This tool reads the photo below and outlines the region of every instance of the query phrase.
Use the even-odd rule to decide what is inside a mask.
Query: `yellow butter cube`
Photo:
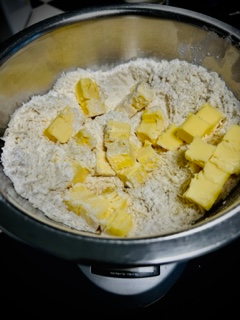
[[[94,227],[98,227],[100,220],[106,219],[109,214],[108,209],[110,204],[109,200],[99,195],[95,195],[91,192],[84,186],[81,184],[76,184],[68,191],[65,197],[64,202],[67,208],[72,211],[76,214],[82,216],[87,222]]]
[[[113,170],[117,171],[123,168],[128,167],[133,165],[136,159],[135,153],[128,139],[120,139],[108,144],[106,153],[106,157],[108,161],[113,169]]]
[[[88,146],[91,150],[96,144],[96,140],[90,132],[85,128],[81,128],[75,135],[73,138],[74,138],[77,144],[82,145]]]
[[[130,104],[138,111],[139,111],[146,107],[151,101],[153,97],[153,93],[149,85],[145,82],[139,82],[134,88],[131,93],[129,99],[130,97]]]
[[[138,82],[131,90],[131,91],[115,110],[118,111],[122,112],[126,112],[130,118],[134,115],[139,111],[146,107],[152,100],[153,96],[153,93],[150,87],[147,83],[143,82]]]
[[[209,144],[203,141],[200,137],[197,136],[193,138],[193,139],[185,153],[185,155],[186,159],[200,166],[201,167],[203,167],[208,160],[212,155],[216,148],[216,146]]]
[[[181,139],[188,143],[191,143],[194,137],[197,136],[202,137],[209,132],[210,127],[211,129],[211,124],[210,124],[201,118],[194,114],[190,114],[179,128],[178,128],[177,132],[177,136]]]
[[[110,204],[110,208],[113,208],[115,210],[125,210],[127,207],[127,199],[128,198],[124,197],[118,195],[113,199],[111,200]]]
[[[78,183],[73,186],[72,187],[67,193],[71,196],[71,199],[75,200],[82,197],[87,197],[92,196],[92,193],[87,189],[85,185],[81,183]]]
[[[146,122],[154,122],[154,121],[158,122],[158,121],[162,123],[164,122],[164,118],[162,112],[160,108],[156,106],[152,107],[151,107],[144,110],[142,114],[141,119]]]
[[[106,110],[105,106],[101,100],[100,97],[99,93],[99,89],[95,81],[89,78],[83,78],[79,80],[75,86],[75,91],[77,100],[80,105],[83,112],[87,117],[94,117],[102,114],[106,112]]]
[[[136,157],[138,162],[142,164],[142,165],[146,171],[152,171],[156,166],[160,164],[160,158],[159,156],[150,144],[146,144],[138,150],[137,153]]]
[[[43,134],[49,139],[54,142],[66,143],[70,138],[73,132],[73,113],[72,111],[68,106],[65,110],[58,115],[57,116],[44,131]]]
[[[120,105],[115,108],[115,110],[119,112],[123,112],[127,114],[129,118],[133,117],[137,112],[137,110],[127,101],[123,101]]]
[[[70,189],[67,192],[64,199],[64,202],[67,208],[72,211],[76,214],[82,216],[91,226],[98,227],[100,220],[107,218],[110,213],[108,210],[109,209],[110,201],[100,195],[95,195],[82,184],[81,183],[77,183]]]
[[[157,126],[157,122],[153,121],[154,122],[146,121],[148,122],[142,121],[139,124],[136,129],[136,134],[139,140],[143,142],[148,141],[153,144],[155,143],[161,131],[159,131]]]
[[[158,134],[164,130],[165,126],[165,122],[164,117],[160,108],[155,106],[153,107],[151,107],[144,110],[141,117],[142,122],[146,122],[145,123],[149,122],[151,123],[156,122],[156,126],[158,133]]]
[[[223,119],[223,115],[221,111],[213,107],[208,103],[205,103],[199,110],[196,114],[196,115],[210,124],[209,130],[209,134],[215,126]]]
[[[183,140],[181,139],[176,135],[178,128],[175,124],[170,124],[165,131],[161,133],[160,134],[155,144],[167,150],[171,150],[174,151],[178,149],[183,143]]]
[[[72,179],[72,183],[75,184],[80,182],[84,182],[86,178],[89,174],[90,173],[88,169],[80,165],[77,161],[73,161],[72,164],[72,166],[74,174]]]
[[[89,78],[83,78],[79,80],[75,86],[75,91],[77,100],[80,105],[83,101],[93,99],[99,99],[99,90],[97,85],[95,81]]]
[[[82,198],[82,197],[75,201],[67,200],[65,202],[69,209],[78,215],[82,216],[86,221],[87,223],[97,229],[98,227],[101,223],[101,221],[107,219],[107,217],[111,214],[108,210],[109,206],[109,201],[100,196],[96,196],[92,195],[91,197],[87,198]]]
[[[124,211],[126,205],[123,198],[114,195],[112,198],[104,195],[96,195],[91,192],[83,185],[79,183],[73,186],[67,193],[64,200],[67,209],[82,217],[86,220],[86,222],[97,230],[101,229],[103,231],[112,235],[117,236],[126,236],[131,228],[133,224],[132,220],[132,216]]]
[[[230,176],[230,174],[222,170],[216,165],[210,161],[207,161],[203,169],[204,176],[209,180],[219,185],[219,186],[221,189]]]
[[[235,146],[233,147],[240,148],[240,126],[236,124],[235,124],[231,126],[226,133],[223,138],[224,141],[231,143],[231,144]]]
[[[136,134],[140,141],[145,142],[143,141],[148,141],[154,145],[156,141],[161,132],[164,130],[164,118],[161,109],[158,107],[153,107],[146,109],[142,114],[141,118],[141,122],[139,124],[136,129]]]
[[[119,193],[114,190],[109,191],[103,192],[104,197],[106,197],[110,202],[110,208],[112,208],[114,210],[123,210],[127,208],[127,204],[128,204],[129,197],[127,194],[123,193]]]
[[[101,176],[114,176],[116,175],[115,171],[114,171],[106,158],[106,154],[104,150],[96,149],[95,153],[96,157],[96,166],[95,171],[96,175]]]
[[[135,162],[135,164],[127,168],[123,168],[123,169],[118,171],[117,174],[120,179],[128,186],[133,188],[136,187],[137,187],[146,181],[148,177],[148,173],[144,168],[139,162]]]
[[[191,180],[189,187],[183,195],[183,197],[196,204],[200,207],[206,210],[209,210],[213,205],[217,199],[222,189],[222,185],[216,183],[212,181],[207,179],[202,170],[199,173],[194,176]]]
[[[123,139],[121,138],[128,139],[130,136],[131,128],[130,124],[123,122],[111,120],[108,120],[104,131],[104,138],[106,142],[112,142],[116,140],[117,139]]]
[[[210,159],[211,162],[216,164],[219,168],[226,172],[230,174],[240,174],[240,148],[236,149],[234,145],[226,141],[221,141],[217,146],[215,151]]]
[[[109,209],[110,203],[108,200],[100,195],[93,195],[87,199],[84,200],[82,204],[84,208],[86,211],[85,219],[88,220],[88,217],[91,221],[91,224],[96,227],[100,224],[101,225],[103,220],[107,219],[110,215]]]
[[[94,117],[105,113],[106,112],[106,108],[105,106],[100,99],[89,99],[91,100],[86,100],[81,103],[81,107],[83,111],[84,114],[88,117]]]
[[[126,236],[129,232],[133,225],[133,223],[131,215],[122,210],[118,210],[118,211],[113,213],[106,223],[104,223],[104,231],[112,235],[122,237]]]

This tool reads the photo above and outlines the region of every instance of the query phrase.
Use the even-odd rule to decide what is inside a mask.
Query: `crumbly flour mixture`
[[[67,143],[61,144],[50,141],[43,134],[44,130],[54,118],[68,105],[74,112],[74,130],[75,134],[82,127],[89,129],[96,140],[96,148],[102,148],[103,129],[108,119],[131,123],[132,133],[130,138],[134,143],[138,143],[134,131],[140,120],[141,111],[130,119],[125,113],[114,110],[127,95],[132,87],[140,81],[144,81],[150,85],[155,94],[149,106],[160,106],[166,121],[165,126],[173,123],[179,126],[186,118],[189,113],[195,113],[205,101],[222,111],[225,117],[221,124],[208,139],[212,142],[218,142],[230,126],[235,123],[240,124],[240,103],[228,89],[217,73],[207,71],[206,69],[180,60],[164,61],[157,61],[150,59],[138,59],[120,65],[96,71],[79,69],[62,74],[51,90],[47,94],[34,96],[30,100],[15,111],[3,138],[5,143],[2,154],[2,162],[5,174],[12,180],[14,187],[18,194],[30,201],[34,207],[39,208],[48,218],[62,223],[74,229],[96,232],[83,218],[68,210],[64,204],[63,199],[67,187],[73,176],[71,161],[76,160],[93,173],[96,162],[94,150],[82,145],[77,145],[71,138]],[[196,169],[184,158],[185,144],[176,151],[159,150],[161,165],[151,172],[146,182],[135,188],[126,188],[118,177],[100,177],[90,173],[84,183],[89,189],[98,194],[107,188],[115,188],[129,195],[129,203],[127,211],[133,218],[133,226],[127,237],[148,236],[174,232],[187,228],[202,216],[203,212],[195,205],[182,198],[183,193]],[[99,87],[101,97],[108,111],[104,114],[93,118],[86,118],[79,107],[74,90],[75,85],[79,79],[88,77],[95,80]]]

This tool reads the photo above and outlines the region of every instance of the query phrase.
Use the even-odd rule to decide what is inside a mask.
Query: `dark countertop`
[[[142,314],[149,315],[157,313],[160,319],[164,320],[176,318],[181,319],[195,318],[214,319],[223,314],[227,314],[229,319],[234,318],[239,306],[239,298],[238,289],[240,285],[238,254],[240,239],[234,241],[221,249],[201,257],[196,258],[189,261],[181,276],[165,296],[149,305],[141,308],[125,308],[122,302],[117,307],[112,305],[113,299],[107,299],[97,291],[82,277],[76,264],[62,260],[31,248],[14,240],[1,232],[0,237],[0,265],[1,275],[0,286],[1,300],[0,315],[5,311],[8,318],[15,314],[23,316],[27,319],[44,319],[48,314],[48,318],[61,316],[70,318],[77,315],[81,317],[83,311],[94,314],[115,316],[121,314],[125,315],[132,314],[138,315]]]

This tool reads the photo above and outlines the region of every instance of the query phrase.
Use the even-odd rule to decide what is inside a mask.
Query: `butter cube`
[[[91,191],[90,193],[90,189],[89,191],[84,184],[80,183],[75,183],[68,191],[67,189],[67,193],[65,199],[67,201],[70,203],[69,201],[74,201],[80,199],[86,199],[92,196],[93,195]]]
[[[80,182],[71,188],[67,193],[64,199],[64,202],[67,208],[72,211],[76,214],[81,216],[92,226],[97,228],[100,220],[106,219],[110,213],[109,213],[108,209],[111,202],[100,195],[95,195],[91,192],[83,185]]]
[[[139,140],[143,142],[148,141],[154,145],[156,141],[161,132],[164,130],[164,120],[161,109],[157,107],[153,107],[146,109],[142,114],[141,118],[141,122],[139,124],[136,129],[136,134],[139,139]]]
[[[82,102],[81,103],[81,107],[83,111],[84,114],[88,117],[94,117],[105,113],[106,112],[106,108],[105,106],[100,99],[89,99],[91,100],[86,100]]]
[[[140,148],[137,152],[137,153],[136,157],[138,162],[142,164],[142,165],[146,171],[152,171],[156,166],[160,164],[160,158],[159,156],[150,144],[146,144]]]
[[[104,150],[97,149],[95,150],[96,160],[96,165],[95,172],[97,176],[114,176],[116,175],[115,171],[114,171],[106,158],[106,154]]]
[[[138,111],[139,111],[146,107],[151,101],[153,97],[153,93],[149,85],[145,82],[139,82],[135,87],[133,91],[131,92],[130,97],[130,102],[133,107]]]
[[[240,149],[240,126],[236,124],[235,124],[231,126],[226,133],[223,138],[223,140],[230,143],[236,147],[237,149],[237,145]]]
[[[191,180],[189,187],[183,195],[183,197],[196,204],[200,207],[206,210],[209,210],[213,205],[217,199],[222,189],[222,185],[216,183],[212,181],[207,179],[202,170],[199,173],[195,174],[195,175]]]
[[[139,111],[146,107],[152,100],[153,96],[153,93],[150,87],[147,83],[143,82],[138,82],[131,90],[131,91],[115,110],[118,111],[122,112],[126,112],[130,118],[134,115]]]
[[[124,193],[120,194],[114,190],[113,190],[109,192],[103,192],[104,197],[106,197],[109,201],[110,199],[110,208],[112,208],[114,210],[125,210],[127,207],[128,202],[129,198],[129,196]]]
[[[77,100],[79,104],[87,100],[94,99],[99,99],[99,91],[96,82],[89,78],[83,78],[79,80],[75,86],[75,91]]]
[[[82,145],[88,146],[91,150],[96,144],[96,140],[90,132],[85,128],[81,128],[75,135],[73,138],[74,138],[77,144]]]
[[[208,160],[212,155],[216,148],[216,146],[209,144],[203,141],[200,137],[197,136],[193,138],[193,139],[185,153],[185,155],[186,159],[196,164],[201,167],[203,167]]]
[[[150,107],[144,110],[142,114],[141,119],[146,122],[160,122],[160,126],[163,122],[164,124],[164,118],[162,112],[160,108],[156,106],[152,107]]]
[[[73,161],[72,164],[72,166],[74,174],[72,179],[72,183],[75,184],[80,182],[84,182],[86,178],[89,174],[90,173],[88,169],[80,165],[77,161]]]
[[[210,159],[211,162],[215,164],[221,169],[226,172],[230,174],[240,174],[240,148],[236,149],[234,145],[229,142],[222,140],[217,146],[215,151]]]
[[[129,139],[131,130],[131,128],[130,124],[123,122],[111,120],[108,120],[104,131],[104,138],[106,142],[112,142],[116,140],[116,139],[120,139],[124,138],[125,139]]]
[[[201,118],[194,114],[190,114],[183,123],[178,129],[177,132],[177,136],[181,139],[188,143],[191,143],[194,137],[197,136],[202,137],[206,134],[209,133],[210,127],[211,129],[211,124],[210,124]]]
[[[106,153],[106,157],[108,161],[113,169],[113,170],[117,171],[123,168],[131,166],[135,163],[136,157],[135,158],[135,153],[128,139],[120,139],[108,144]]]
[[[85,219],[87,223],[97,229],[102,220],[106,219],[110,214],[108,210],[109,206],[109,201],[100,196],[96,196],[92,195],[91,197],[85,198],[84,199],[82,195],[76,200],[68,199],[70,200],[65,200],[65,203],[68,209],[72,211],[76,214],[81,216]]]
[[[108,218],[111,214],[109,210],[110,202],[105,198],[100,195],[93,195],[87,199],[84,199],[82,205],[86,213],[85,214],[85,218],[91,224],[95,227],[98,227],[98,225],[102,225],[104,220],[108,219]]]
[[[158,130],[157,122],[153,121],[154,122],[146,121],[148,122],[142,121],[141,121],[137,127],[136,130],[136,134],[139,140],[142,142],[148,141],[153,144],[155,143],[161,131]]]
[[[132,227],[133,225],[133,223],[131,215],[122,210],[118,210],[117,212],[113,213],[104,226],[104,231],[115,236],[123,237],[127,235]]]
[[[105,105],[102,102],[100,98],[99,91],[98,87],[95,81],[89,78],[83,78],[79,80],[75,86],[75,92],[77,100],[81,107],[84,114],[88,117],[94,117],[98,115],[104,114],[106,111]]]
[[[128,186],[133,188],[138,186],[145,182],[148,177],[148,173],[147,172],[144,168],[139,162],[135,162],[135,164],[130,167],[124,168],[123,169],[118,171],[117,173],[118,177],[122,180],[124,184]]]
[[[105,217],[105,213],[107,212],[109,205],[109,201],[106,200],[93,194],[88,190],[85,187],[79,188],[78,184],[74,185],[65,197],[64,202],[67,208],[72,211],[76,214],[81,216],[91,225],[97,226],[98,222],[96,223],[97,218]]]
[[[181,139],[176,135],[178,128],[175,124],[170,124],[165,131],[161,133],[160,134],[155,144],[167,150],[171,150],[174,151],[178,149],[183,143],[183,140]]]
[[[129,196],[128,197],[125,193],[120,194],[114,190],[109,192],[103,193],[103,194],[106,198],[110,200],[110,205],[109,209],[112,213],[111,214],[107,219],[104,225],[105,225],[105,229],[104,231],[117,236],[123,236],[127,235],[133,224],[132,217],[131,215],[125,212],[126,207],[127,208]]]
[[[103,195],[96,195],[90,192],[86,187],[81,184],[77,184],[67,191],[64,201],[67,209],[82,217],[86,220],[86,222],[97,230],[101,227],[101,230],[115,236],[126,236],[131,228],[133,224],[131,215],[124,211],[124,203],[118,199],[117,201],[119,201],[118,205],[112,206],[113,200],[108,198]]]
[[[230,174],[222,170],[216,165],[210,161],[207,161],[205,165],[204,164],[203,172],[206,178],[214,183],[219,185],[219,186],[221,189],[230,176]]]
[[[199,110],[196,114],[196,115],[210,124],[209,130],[209,134],[215,126],[223,119],[223,115],[221,111],[213,107],[208,103],[205,103]]]
[[[66,108],[65,108],[63,112],[62,112],[58,115],[57,116],[44,131],[43,134],[49,139],[54,142],[66,143],[70,138],[73,132],[73,114],[72,110],[68,107]]]
[[[132,117],[137,113],[137,110],[126,100],[124,100],[120,105],[115,108],[115,111],[122,112],[126,113],[130,119]]]

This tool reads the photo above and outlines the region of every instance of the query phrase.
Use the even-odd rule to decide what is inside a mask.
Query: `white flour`
[[[67,210],[62,200],[67,186],[73,175],[71,160],[76,160],[93,172],[96,163],[95,154],[89,148],[77,145],[71,138],[66,144],[58,144],[50,141],[43,136],[43,131],[57,114],[63,110],[66,106],[70,106],[75,112],[74,123],[74,134],[83,126],[88,128],[95,137],[98,147],[102,145],[103,128],[108,118],[131,123],[133,132],[140,120],[140,113],[130,119],[123,113],[113,111],[123,98],[128,94],[131,87],[140,81],[148,82],[154,91],[154,98],[150,105],[160,106],[167,120],[166,125],[173,123],[180,125],[185,119],[188,114],[196,112],[202,104],[208,101],[212,106],[221,110],[225,117],[221,126],[215,130],[214,134],[209,138],[217,143],[229,127],[234,123],[240,124],[240,102],[236,99],[216,73],[210,72],[203,68],[179,60],[167,61],[155,61],[148,59],[138,59],[115,67],[109,70],[97,71],[79,69],[68,73],[63,73],[54,86],[47,94],[40,96],[34,96],[14,113],[3,138],[5,142],[2,154],[2,162],[5,174],[11,179],[17,192],[42,211],[51,219],[78,230],[95,232],[82,218]],[[116,177],[105,177],[89,176],[86,181],[87,188],[99,193],[107,186],[112,186],[129,194],[132,199],[127,211],[133,216],[134,225],[128,237],[158,235],[187,228],[203,214],[197,206],[186,201],[181,196],[194,172],[194,166],[189,166],[184,156],[185,145],[177,151],[165,151],[160,153],[161,159],[161,167],[149,174],[147,182],[135,189],[124,188],[123,183]],[[100,89],[101,96],[107,108],[107,113],[92,119],[86,119],[81,112],[74,93],[74,87],[79,78],[90,77],[96,81]],[[133,133],[130,138],[136,143],[137,138]]]

